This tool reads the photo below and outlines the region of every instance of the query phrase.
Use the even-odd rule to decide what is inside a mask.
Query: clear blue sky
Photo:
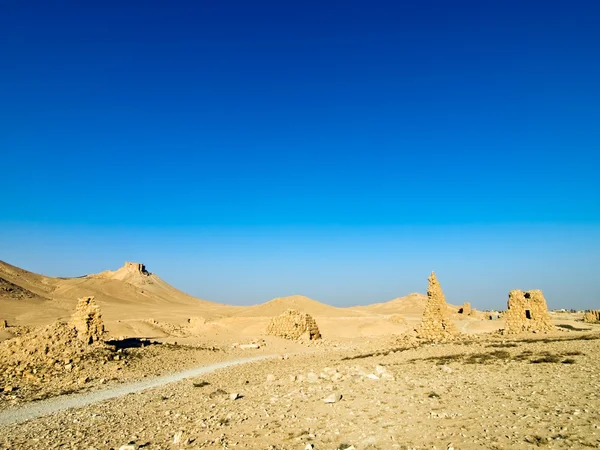
[[[141,261],[160,276],[193,295],[220,302],[249,304],[297,292],[336,305],[384,301],[416,290],[424,292],[429,271],[436,270],[450,302],[470,301],[478,308],[504,307],[510,288],[543,288],[551,307],[600,307],[600,175],[600,1],[532,1],[314,2],[34,2],[7,0],[0,5],[0,137],[2,196],[0,211],[0,259],[45,274],[67,276],[117,268],[125,260]]]

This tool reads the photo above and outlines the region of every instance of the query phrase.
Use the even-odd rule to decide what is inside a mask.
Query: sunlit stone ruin
[[[589,310],[585,312],[583,317],[583,321],[587,323],[600,323],[600,310]]]
[[[100,341],[104,333],[104,326],[101,313],[99,308],[96,304],[93,297],[83,297],[78,299],[77,307],[71,321],[77,332],[78,337],[89,344]]]
[[[267,334],[293,340],[298,339],[313,340],[320,339],[321,335],[315,320],[310,315],[294,310],[290,309],[279,316],[272,318],[267,328]]]
[[[471,315],[473,311],[469,302],[465,302],[459,309],[458,312],[459,314],[468,315],[470,316]]]
[[[418,337],[427,340],[438,341],[451,339],[459,334],[458,330],[450,320],[447,306],[443,292],[434,272],[429,277],[429,284],[427,292],[428,298],[423,315],[421,325],[416,329]]]
[[[523,332],[547,332],[555,329],[551,321],[545,299],[541,290],[534,290],[526,292],[519,290],[513,290],[509,292],[508,307],[503,316],[505,319],[505,333],[511,334]]]

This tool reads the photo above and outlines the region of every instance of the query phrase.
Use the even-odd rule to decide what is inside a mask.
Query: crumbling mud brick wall
[[[418,338],[435,341],[452,339],[459,334],[458,330],[450,320],[447,306],[443,292],[434,272],[433,271],[428,280],[429,284],[427,292],[428,298],[423,315],[421,325],[416,329]]]
[[[600,323],[600,310],[589,310],[585,312],[583,317],[583,321],[587,323]]]
[[[545,332],[554,330],[548,311],[547,305],[541,290],[534,290],[526,292],[519,290],[512,290],[509,294],[507,309],[503,315],[505,319],[505,332],[509,334],[524,332]]]
[[[471,315],[473,311],[469,302],[465,302],[459,309],[458,312],[460,314],[467,315]]]
[[[104,326],[101,313],[99,308],[96,304],[93,297],[83,297],[78,299],[76,310],[72,317],[71,322],[77,332],[78,337],[89,344],[100,341],[102,339],[104,332]]]
[[[267,328],[267,334],[289,339],[301,339],[314,340],[322,338],[316,322],[310,315],[294,310],[288,310],[279,316],[272,318]]]

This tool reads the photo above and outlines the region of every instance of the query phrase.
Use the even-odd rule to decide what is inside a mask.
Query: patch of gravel
[[[253,357],[221,362],[168,375],[119,385],[105,389],[56,397],[38,402],[32,403],[16,408],[0,411],[0,425],[15,424],[72,408],[78,408],[98,402],[157,387],[185,379],[209,373],[219,369],[274,357],[270,355],[262,355]]]

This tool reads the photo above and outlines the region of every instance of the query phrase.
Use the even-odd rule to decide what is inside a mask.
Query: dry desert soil
[[[0,327],[5,319],[8,326],[0,329],[0,449],[227,449],[467,449],[600,448],[600,325],[583,323],[579,314],[549,313],[554,329],[541,333],[504,334],[504,320],[488,320],[482,313],[459,314],[457,305],[443,308],[457,333],[451,338],[437,341],[421,339],[416,333],[429,300],[425,294],[412,294],[379,304],[339,309],[301,296],[283,297],[250,307],[221,305],[187,296],[137,264],[127,264],[117,271],[66,279],[46,277],[0,262]],[[323,338],[318,340],[290,340],[265,334],[269,321],[292,308],[313,317]],[[78,298],[94,297],[106,332],[90,344],[72,324]]]

